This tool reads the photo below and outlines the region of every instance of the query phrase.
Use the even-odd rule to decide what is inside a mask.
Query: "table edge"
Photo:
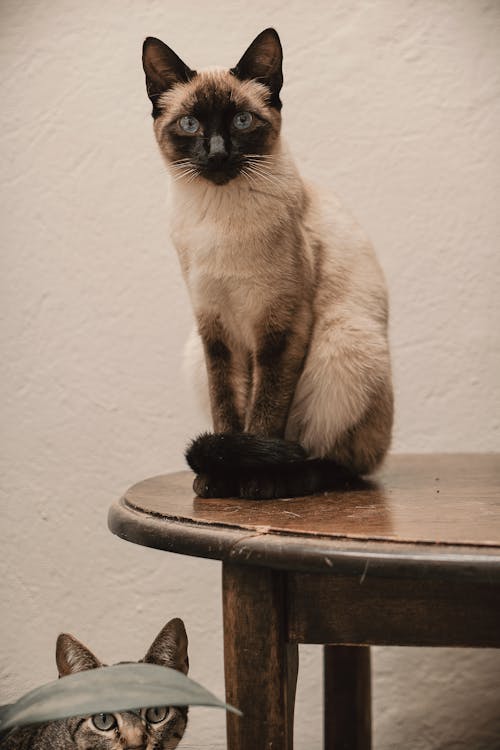
[[[239,564],[260,566],[303,572],[365,576],[369,566],[370,575],[405,577],[475,578],[500,581],[500,547],[487,546],[394,542],[378,540],[349,539],[345,537],[305,536],[259,527],[252,531],[220,524],[214,525],[163,516],[134,509],[123,497],[109,508],[108,527],[113,534],[132,543],[175,553]]]

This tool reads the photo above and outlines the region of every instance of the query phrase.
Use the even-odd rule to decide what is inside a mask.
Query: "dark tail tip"
[[[228,471],[233,472],[242,469],[250,469],[262,467],[270,467],[281,464],[302,461],[306,458],[306,453],[300,444],[277,438],[271,438],[258,436],[247,433],[203,433],[192,441],[186,449],[185,456],[188,464],[196,474],[215,474]]]

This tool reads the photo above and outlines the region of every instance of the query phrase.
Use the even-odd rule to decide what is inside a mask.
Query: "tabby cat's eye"
[[[94,724],[95,728],[101,731],[108,731],[116,727],[117,723],[114,715],[107,713],[101,713],[92,716],[92,723]]]
[[[187,115],[189,116],[184,116],[180,118],[179,123],[181,129],[188,133],[193,134],[197,132],[200,124],[198,120],[195,117]]]
[[[233,119],[234,127],[240,130],[247,129],[252,124],[253,118],[251,112],[238,112]]]
[[[163,721],[166,717],[168,713],[168,707],[152,707],[145,710],[145,719],[150,723],[158,723]]]

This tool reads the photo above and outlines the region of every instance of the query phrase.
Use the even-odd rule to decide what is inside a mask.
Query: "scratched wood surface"
[[[195,497],[192,490],[193,473],[183,472],[149,478],[131,487],[124,495],[121,505],[148,515],[197,525],[249,531],[259,531],[349,539],[416,543],[486,546],[500,546],[500,454],[390,455],[384,467],[373,479],[371,486],[349,491],[335,492],[293,499],[254,501],[235,499],[203,499]]]

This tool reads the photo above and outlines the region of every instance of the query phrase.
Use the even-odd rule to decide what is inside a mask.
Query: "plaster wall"
[[[202,426],[180,376],[179,353],[191,322],[191,312],[165,224],[166,174],[154,144],[139,55],[143,37],[151,34],[164,39],[193,67],[234,64],[254,36],[269,24],[279,29],[285,49],[284,119],[286,136],[304,173],[340,193],[373,238],[391,291],[391,331],[397,404],[393,451],[500,451],[500,245],[500,3],[494,0],[337,0],[200,3],[49,0],[2,0],[0,8],[2,196],[1,251],[2,420],[1,511],[2,516],[0,678],[1,703],[55,676],[53,653],[58,632],[71,631],[107,660],[139,658],[168,617],[183,616],[189,632],[192,676],[223,696],[219,565],[136,547],[112,537],[106,529],[107,507],[132,481],[183,467],[182,449]],[[375,750],[500,749],[500,654],[492,651],[374,649]],[[296,726],[297,750],[321,748],[320,648],[302,648]],[[224,748],[224,715],[215,711],[195,709],[183,747]]]

